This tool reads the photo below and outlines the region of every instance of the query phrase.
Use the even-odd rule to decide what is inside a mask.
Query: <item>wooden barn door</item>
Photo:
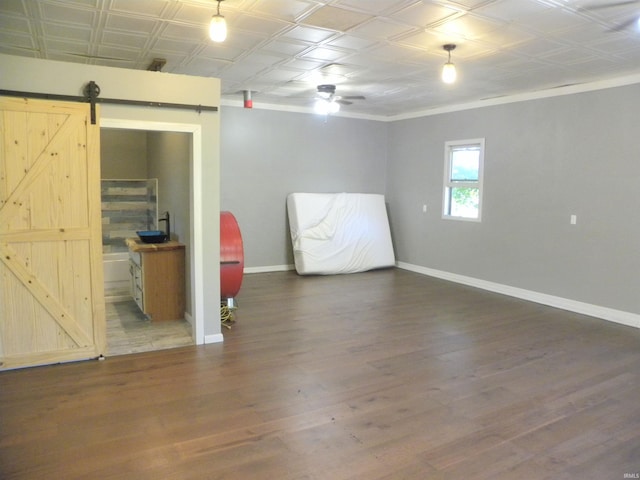
[[[88,104],[0,97],[0,369],[4,369],[92,358],[105,354],[106,334],[101,243],[99,125],[91,125]]]

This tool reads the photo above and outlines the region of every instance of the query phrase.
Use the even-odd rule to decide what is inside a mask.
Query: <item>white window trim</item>
[[[483,190],[485,141],[484,137],[474,139],[450,141],[445,142],[445,156],[443,182],[443,191],[442,218],[448,220],[475,222],[481,222],[482,218]],[[454,186],[463,187],[479,188],[478,209],[478,217],[474,218],[455,216],[446,214],[447,196],[447,190],[452,186],[449,177],[451,157],[450,152],[452,147],[468,146],[480,145],[478,181],[467,183],[458,182]]]

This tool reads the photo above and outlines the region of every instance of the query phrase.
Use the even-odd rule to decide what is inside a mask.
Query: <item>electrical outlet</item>
[[[425,204],[423,204],[422,208],[422,212],[425,213],[427,212],[427,205]]]
[[[576,225],[577,223],[577,216],[574,214],[573,213],[570,217],[570,224],[572,225]]]

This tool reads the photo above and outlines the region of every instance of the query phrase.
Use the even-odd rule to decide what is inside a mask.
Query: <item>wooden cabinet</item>
[[[127,239],[127,245],[129,246],[131,283],[132,296],[142,311],[154,321],[178,320],[184,318],[185,304],[185,249],[184,245],[174,241],[167,242],[162,244],[145,244],[133,239]]]

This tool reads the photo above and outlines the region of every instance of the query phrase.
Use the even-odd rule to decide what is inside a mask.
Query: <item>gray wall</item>
[[[238,219],[245,244],[245,266],[250,267],[280,266],[293,263],[285,207],[286,194],[297,191],[321,192],[354,191],[386,194],[396,255],[399,262],[631,313],[640,313],[640,223],[637,219],[640,202],[640,143],[636,139],[640,125],[637,108],[640,97],[640,84],[583,93],[500,105],[386,123],[333,117],[326,122],[315,115],[223,107],[221,133],[221,209],[232,211]],[[482,223],[442,220],[442,189],[445,141],[486,138]],[[570,225],[570,215],[577,215],[577,225]]]
[[[191,147],[192,143],[191,134],[176,132],[157,132],[147,132],[148,155],[147,153],[148,173],[149,178],[158,178],[158,201],[159,217],[163,217],[165,210],[170,212],[171,238],[184,244],[186,259],[185,271],[186,279],[186,298],[188,299],[186,309],[189,314],[193,314],[193,306],[191,300],[191,269],[190,206],[190,168],[192,161]],[[160,223],[158,228],[162,229],[166,228],[165,223]]]
[[[386,197],[389,207],[397,259],[402,262],[634,313],[640,313],[640,223],[638,219],[640,200],[640,143],[637,138],[640,131],[640,84],[586,93],[516,103],[394,122],[389,125],[389,150]],[[482,223],[442,220],[441,215],[445,140],[486,138]],[[570,214],[577,214],[577,225],[570,225]],[[428,204],[427,214],[422,212],[422,204]]]
[[[101,170],[101,178],[106,179],[142,179],[147,178],[147,136],[145,131],[137,130],[126,130],[108,129],[102,128],[100,132]]]
[[[241,108],[224,106],[221,113],[221,210],[231,211],[237,219],[243,239],[245,267],[259,267],[291,265],[293,260],[286,213],[286,198],[289,193],[298,192],[326,193],[331,192],[384,193],[388,126],[383,122],[335,117],[323,118],[316,115]]]

